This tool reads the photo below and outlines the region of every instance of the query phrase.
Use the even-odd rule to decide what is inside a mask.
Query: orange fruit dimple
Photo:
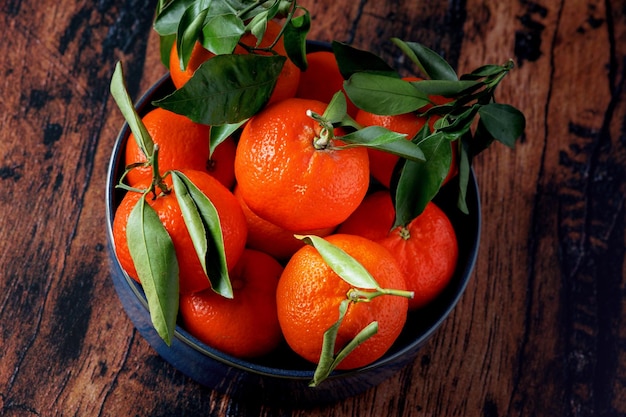
[[[415,292],[414,298],[409,301],[409,308],[413,310],[424,306],[436,298],[447,285],[455,272],[458,255],[458,245],[456,235],[452,225],[445,213],[433,203],[429,202],[421,214],[408,224],[406,228],[400,227],[396,228],[385,238],[378,241],[394,255],[405,275],[408,289]]]
[[[326,105],[318,101],[293,98],[282,101],[263,110],[248,121],[241,135],[235,159],[235,173],[242,197],[251,210],[264,219],[285,229],[292,231],[310,230],[334,227],[347,218],[357,207],[365,195],[369,185],[369,165],[367,152],[363,147],[340,150],[331,148],[315,149],[314,142],[322,130],[318,123],[306,115],[307,109],[323,115]],[[331,145],[341,146],[341,141],[334,139]]]
[[[147,197],[146,202],[157,212],[158,216],[173,242],[179,266],[179,273],[180,293],[186,293],[200,291],[210,287],[210,283],[197,256],[190,236],[183,219],[171,182],[170,176],[166,180],[171,189],[170,193],[153,198]],[[184,174],[211,200],[218,213],[222,230],[227,267],[231,268],[235,265],[244,249],[247,231],[246,221],[239,204],[233,194],[218,181],[205,172],[189,170],[182,170]],[[129,215],[141,196],[139,192],[127,192],[116,210],[113,225],[113,231],[116,254],[123,269],[134,279],[139,282],[138,275],[131,257],[126,236],[126,231]],[[151,179],[138,183],[139,188],[149,188]]]
[[[351,286],[332,271],[322,258],[317,250],[310,246],[305,246],[293,255],[283,271],[277,289],[277,305],[279,322],[286,341],[295,352],[311,362],[317,362],[320,357],[324,332],[338,320],[340,303],[346,298]],[[389,349],[400,333],[405,323],[408,303],[406,298],[395,296],[379,296],[368,302],[351,303],[339,330],[335,347],[339,349],[347,344],[356,334],[373,321],[379,321],[378,333],[359,346],[339,364],[338,369],[350,369],[364,366],[378,359]],[[382,288],[404,289],[405,285],[403,275],[393,256],[382,246],[370,240],[358,236],[337,234],[328,236],[326,240],[342,249],[362,264],[372,275]]]
[[[181,295],[180,304],[180,312],[184,328],[191,334],[207,345],[233,356],[241,358],[257,357],[269,353],[277,347],[283,338],[277,316],[275,292],[283,267],[269,255],[254,250],[245,250],[237,264],[230,274],[234,294],[232,299],[228,299],[209,289],[201,292]]]
[[[180,88],[189,80],[200,65],[215,55],[206,49],[198,42],[195,43],[187,68],[183,71],[180,67],[178,52],[175,43],[170,51],[170,60],[169,65],[171,78],[176,88]],[[300,70],[291,60],[286,59],[271,96],[268,103],[278,102],[290,97],[294,97],[297,90],[300,77]],[[258,46],[260,48],[266,48],[270,46],[281,31],[281,25],[275,21],[269,20],[263,38]],[[249,33],[241,37],[240,43],[252,47],[257,47],[257,38],[253,35]],[[280,55],[287,57],[284,47],[283,38],[281,37],[274,47],[274,51]],[[234,50],[233,54],[244,54],[248,53],[246,49],[239,45]],[[272,53],[267,52],[268,55]]]
[[[248,228],[247,243],[247,247],[264,252],[279,260],[286,260],[305,244],[304,242],[294,236],[295,232],[286,230],[256,215],[247,205],[242,197],[237,186],[233,192],[241,204]],[[335,228],[327,228],[310,231],[300,232],[296,234],[307,235],[328,236]]]

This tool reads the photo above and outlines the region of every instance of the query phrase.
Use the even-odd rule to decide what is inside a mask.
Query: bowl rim
[[[334,370],[329,379],[364,373],[395,363],[405,356],[417,351],[438,330],[454,309],[465,292],[466,288],[473,273],[478,253],[482,224],[481,205],[479,191],[473,168],[470,172],[468,194],[474,195],[475,201],[472,207],[476,211],[470,214],[475,221],[475,234],[467,252],[467,260],[463,265],[463,269],[459,269],[454,273],[461,276],[460,284],[456,287],[453,297],[435,320],[417,337],[391,352],[387,352],[381,358],[366,366],[351,370]],[[281,368],[259,364],[251,361],[234,357],[211,347],[198,340],[177,323],[175,331],[175,338],[200,353],[225,365],[256,374],[276,378],[303,380],[312,380],[315,370]],[[108,165],[105,195],[107,238],[112,256],[122,272],[125,282],[144,307],[148,309],[147,301],[139,284],[134,281],[121,267],[114,251],[112,224],[115,212],[115,203],[116,185],[119,178],[119,171],[121,167],[124,147],[130,131],[129,124],[125,121],[116,138]],[[140,114],[145,113],[151,106],[152,95],[171,81],[168,72],[148,89],[134,105]]]

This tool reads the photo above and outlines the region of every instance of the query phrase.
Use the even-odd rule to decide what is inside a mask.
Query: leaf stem
[[[369,302],[375,298],[383,295],[387,295],[398,296],[408,298],[414,298],[414,292],[405,290],[391,289],[377,288],[373,291],[369,291],[361,290],[356,288],[352,288],[347,292],[347,297],[350,301],[355,302]]]

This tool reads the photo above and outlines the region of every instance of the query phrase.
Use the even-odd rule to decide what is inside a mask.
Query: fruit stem
[[[326,149],[330,144],[331,141],[334,137],[334,128],[332,124],[321,115],[309,109],[306,111],[306,115],[311,118],[318,123],[321,128],[320,132],[318,136],[313,143],[315,149],[320,150]]]
[[[149,191],[147,192],[152,192],[153,198],[157,198],[158,195],[155,189],[159,188],[163,194],[167,194],[170,192],[169,187],[165,184],[164,179],[159,172],[158,160],[159,148],[158,144],[154,144],[153,153],[150,158],[149,164],[152,168],[152,183]]]
[[[414,298],[414,292],[410,291],[394,289],[390,289],[378,288],[372,291],[361,290],[356,288],[351,288],[347,294],[347,298],[354,303],[359,302],[369,302],[373,299],[379,296],[386,295],[398,296],[408,298]]]

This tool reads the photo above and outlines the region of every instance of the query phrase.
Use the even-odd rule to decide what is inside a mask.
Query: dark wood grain
[[[158,58],[158,40],[150,27],[155,1],[122,0],[73,2],[10,0],[0,3],[0,92],[0,299],[0,416],[171,416],[175,415],[244,416],[566,416],[626,416],[626,280],[625,276],[626,112],[626,11],[622,0],[588,1],[469,0],[376,2],[372,1],[302,0],[314,15],[311,39],[345,41],[380,54],[407,73],[412,70],[387,39],[394,36],[427,44],[442,54],[462,73],[483,64],[514,59],[517,67],[500,87],[498,98],[523,110],[527,117],[527,132],[515,150],[496,145],[474,161],[481,193],[484,224],[478,263],[468,289],[450,318],[428,343],[414,363],[374,389],[336,405],[310,410],[285,410],[239,403],[199,386],[163,361],[141,338],[123,312],[109,277],[104,221],[105,175],[110,151],[122,119],[107,91],[115,61],[123,59],[129,90],[135,99],[165,72]]]

